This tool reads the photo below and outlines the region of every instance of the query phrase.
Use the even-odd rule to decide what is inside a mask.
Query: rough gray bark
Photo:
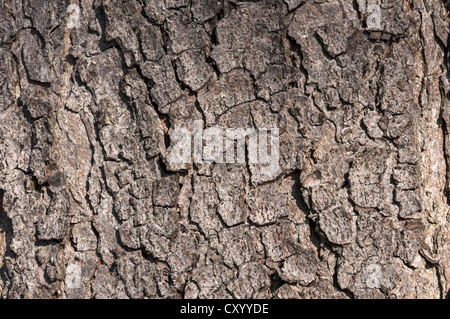
[[[448,69],[449,17],[443,0],[257,0],[0,0],[0,297],[7,298],[445,298],[450,288],[450,219],[448,202],[450,153],[449,132],[450,114]],[[264,180],[257,166],[250,164],[195,164],[179,167],[166,156],[171,147],[170,131],[181,127],[192,128],[194,120],[203,120],[206,126],[267,128],[277,126],[280,130],[281,173]],[[371,5],[379,5],[381,17],[378,27],[370,27]]]

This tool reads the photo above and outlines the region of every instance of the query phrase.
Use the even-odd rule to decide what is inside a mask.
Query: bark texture
[[[0,0],[0,296],[4,298],[446,298],[450,288],[450,219],[448,202],[450,153],[449,132],[450,115],[448,66],[449,20],[445,0],[268,0]],[[280,171],[268,177],[254,164],[206,164],[178,165],[167,156],[173,145],[170,135],[175,128],[192,128],[195,120],[204,120],[205,127],[280,128]],[[379,9],[379,21],[372,21],[374,6]]]

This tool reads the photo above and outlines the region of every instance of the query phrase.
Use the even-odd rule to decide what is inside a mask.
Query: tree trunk
[[[448,64],[449,22],[446,1],[438,0],[241,0],[1,0],[0,11],[0,297],[5,298],[446,298],[450,288],[450,221],[448,196],[450,155],[449,130],[450,117]],[[264,146],[270,162],[261,160]],[[244,131],[244,137],[227,135]]]

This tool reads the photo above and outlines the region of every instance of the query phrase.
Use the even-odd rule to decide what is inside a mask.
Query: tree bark
[[[1,0],[0,13],[0,297],[7,298],[447,298],[450,287],[449,130],[450,117],[448,64],[449,22],[446,1],[438,0],[213,0]],[[250,160],[252,142],[248,138],[244,160],[231,163],[197,160],[181,164],[171,157],[176,145],[175,133],[183,129],[192,133],[197,122],[204,135],[208,128],[279,131],[279,169],[271,170]]]

